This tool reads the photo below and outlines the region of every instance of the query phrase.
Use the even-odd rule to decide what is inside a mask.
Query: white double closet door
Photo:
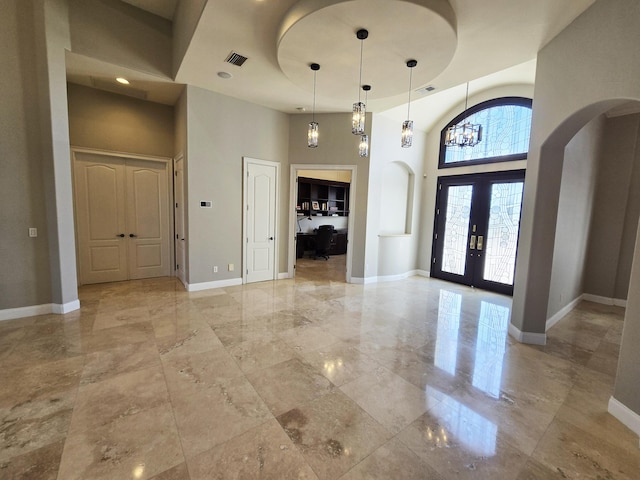
[[[170,275],[170,248],[168,162],[146,160],[79,152],[74,152],[74,178],[79,272],[80,284],[87,284],[166,276]]]

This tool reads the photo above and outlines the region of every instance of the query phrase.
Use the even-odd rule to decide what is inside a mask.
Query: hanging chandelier
[[[469,83],[467,81],[464,112],[465,117],[462,123],[452,125],[447,129],[444,142],[446,147],[472,147],[477,145],[482,139],[482,125],[472,123],[467,121],[468,96],[469,88]]]
[[[409,119],[410,117],[411,92],[412,84],[412,73],[413,69],[417,64],[416,60],[412,59],[412,60],[407,61],[406,65],[410,70],[410,76],[408,96],[408,105],[407,120],[404,121],[402,126],[401,147],[408,148],[412,146],[413,128],[413,121]]]
[[[316,94],[316,76],[317,72],[320,68],[320,64],[315,63],[310,64],[310,68],[313,72],[314,77],[313,86],[313,97],[312,120],[308,126],[308,148],[317,148],[318,144],[318,140],[319,126],[317,122],[315,122],[315,116]]]
[[[368,38],[368,31],[365,29],[361,29],[356,32],[356,37],[360,40],[361,44],[359,76],[358,91],[358,102],[353,104],[352,117],[352,133],[355,135],[360,135],[364,134],[365,130],[366,103],[361,102],[360,87],[362,84],[362,74],[363,52],[363,44],[365,39]]]

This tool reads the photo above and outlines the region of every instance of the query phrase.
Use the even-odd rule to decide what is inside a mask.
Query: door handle
[[[269,237],[269,240],[274,240],[274,237]]]
[[[477,245],[477,250],[480,250],[480,252],[483,248],[483,236],[478,236]]]
[[[132,238],[137,237],[137,235],[133,234],[129,234],[129,237]]]
[[[470,240],[469,248],[470,250],[474,250],[476,247],[476,235],[471,235]]]
[[[118,237],[122,237],[121,238],[125,237],[125,234],[123,233],[115,235]]]

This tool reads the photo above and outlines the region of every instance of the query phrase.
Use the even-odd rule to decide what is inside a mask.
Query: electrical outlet
[[[214,266],[213,269],[213,273],[218,273],[218,266]]]
[[[230,272],[234,271],[234,267],[235,268],[233,263],[229,263],[231,264],[228,264],[228,271],[230,271]]]
[[[28,233],[29,237],[36,237],[38,236],[37,229],[32,227],[28,229]]]

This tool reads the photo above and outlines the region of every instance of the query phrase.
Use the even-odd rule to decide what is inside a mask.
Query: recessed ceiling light
[[[117,77],[116,80],[118,83],[126,85],[129,85],[130,83],[126,78],[122,77]]]
[[[221,71],[217,73],[218,76],[223,79],[228,79],[232,77],[232,74],[229,73],[224,71]]]

